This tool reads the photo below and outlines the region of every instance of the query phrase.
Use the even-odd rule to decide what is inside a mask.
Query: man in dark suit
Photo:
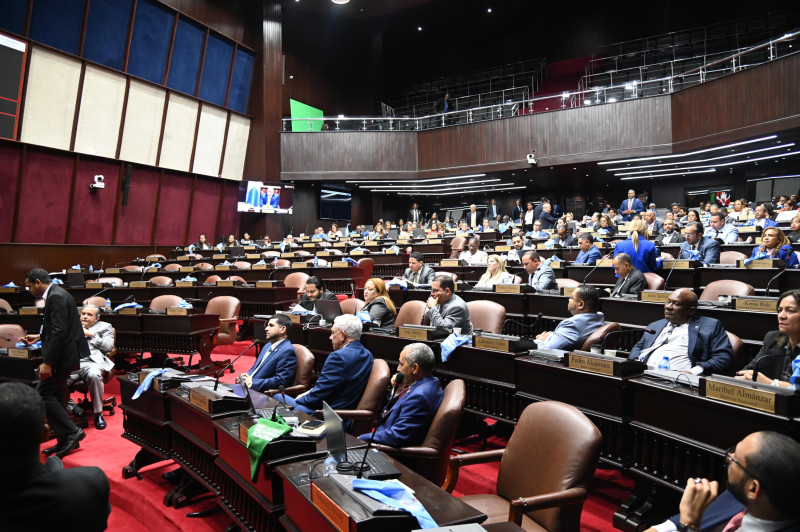
[[[647,225],[648,232],[651,234],[657,235],[661,233],[664,227],[662,222],[656,218],[656,213],[652,210],[645,211],[644,220]]]
[[[552,229],[558,221],[558,218],[552,214],[552,205],[548,202],[542,203],[542,211],[538,219],[542,222],[542,229]]]
[[[398,448],[402,447],[417,446],[422,444],[432,421],[442,401],[443,393],[439,380],[431,374],[436,364],[434,352],[424,343],[414,343],[406,346],[399,355],[398,372],[403,374],[402,391],[395,403],[386,411],[383,423],[375,429],[375,442]],[[359,436],[363,441],[368,441],[372,433],[367,433]]]
[[[492,198],[489,204],[486,209],[484,217],[492,220],[496,220],[498,216],[502,214],[500,206],[496,204],[496,199]]]
[[[682,244],[685,240],[683,236],[676,229],[674,220],[668,219],[663,222],[663,232],[656,237],[654,241],[659,245],[665,245]]]
[[[718,264],[720,259],[720,245],[716,240],[704,236],[704,229],[701,222],[689,222],[684,232],[685,241],[681,246],[681,251],[678,258],[682,259],[699,260],[703,265]]]
[[[582,264],[593,265],[598,260],[602,258],[602,252],[593,244],[593,238],[591,233],[580,233],[578,237],[578,244],[580,251],[574,262],[576,264]]]
[[[45,425],[45,406],[40,396],[29,386],[21,383],[6,382],[0,384],[0,426],[3,430],[3,436],[0,440],[0,513],[2,517],[1,529],[10,532],[49,530],[91,532],[105,530],[111,509],[109,502],[110,487],[105,473],[97,467],[73,467],[65,470],[60,459],[51,455],[44,465],[40,463],[39,448]]]
[[[409,267],[405,270],[403,277],[414,285],[428,285],[432,284],[434,277],[434,271],[423,262],[423,256],[421,252],[412,252],[409,257]]]
[[[628,192],[628,198],[622,202],[618,212],[622,215],[623,221],[631,221],[634,215],[643,211],[644,211],[644,205],[635,195],[635,191],[631,189]]]
[[[300,411],[313,415],[315,411],[321,409],[323,400],[334,409],[351,409],[355,407],[363,394],[371,373],[373,364],[373,356],[360,342],[362,327],[360,319],[352,315],[340,315],[334,321],[330,337],[334,351],[328,355],[314,387],[294,399],[286,397],[285,402],[294,406]]]
[[[43,361],[39,368],[39,382],[36,388],[44,402],[48,421],[57,438],[57,445],[43,450],[45,454],[55,454],[60,458],[79,447],[79,441],[85,437],[85,433],[72,422],[66,410],[67,383],[72,369],[78,367],[80,359],[90,358],[89,346],[80,321],[75,300],[67,291],[53,283],[48,273],[44,269],[36,268],[27,273],[24,285],[34,298],[45,300],[44,312],[40,334],[26,335],[25,340],[29,345],[41,339]]]
[[[645,362],[650,369],[656,369],[665,357],[668,361],[670,369],[692,373],[698,375],[709,375],[713,373],[728,374],[733,370],[732,349],[731,344],[722,324],[716,319],[696,316],[698,298],[690,289],[680,288],[671,293],[664,308],[665,319],[659,320],[648,325],[648,329],[652,329],[654,333],[645,333],[632,350],[629,358]]]
[[[534,249],[525,253],[522,258],[522,264],[525,271],[528,275],[527,284],[531,286],[537,291],[557,289],[558,287],[553,270],[548,266],[542,264],[541,258]]]
[[[515,206],[512,212],[511,220],[516,223],[520,221],[525,209],[522,205],[520,199],[517,199]]]
[[[565,225],[560,225],[557,229],[557,238],[555,239],[555,243],[564,247],[578,246],[577,238],[573,236],[569,233]]]
[[[315,311],[316,306],[315,303],[318,299],[329,300],[336,300],[338,299],[335,294],[326,290],[323,282],[321,278],[317,276],[312,276],[307,279],[305,289],[305,293],[301,298],[298,304],[303,308],[310,311]]]
[[[279,314],[271,317],[265,328],[267,343],[262,350],[254,364],[248,371],[240,376],[247,386],[261,392],[272,389],[278,389],[282,384],[285,388],[292,384],[297,368],[297,359],[295,350],[291,342],[287,337],[288,328],[291,327],[291,320],[286,314]]]
[[[418,208],[418,204],[414,203],[409,211],[408,216],[408,222],[411,222],[419,224],[422,222],[422,212]]]
[[[427,307],[424,313],[432,326],[450,329],[461,329],[461,335],[472,335],[473,328],[468,307],[465,301],[454,293],[455,287],[452,277],[444,275],[437,275],[431,286],[431,294],[427,301]]]
[[[611,293],[611,297],[620,297],[626,294],[637,294],[646,289],[647,285],[646,278],[642,272],[633,266],[631,257],[626,253],[620,253],[614,257],[612,264],[617,275],[618,279]]]

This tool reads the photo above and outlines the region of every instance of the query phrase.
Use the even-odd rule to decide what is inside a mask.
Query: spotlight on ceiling
[[[349,0],[331,0],[333,3],[338,4],[345,4],[349,2]]]

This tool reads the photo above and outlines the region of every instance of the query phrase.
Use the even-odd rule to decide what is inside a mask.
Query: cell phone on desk
[[[304,422],[301,426],[301,428],[308,430],[314,430],[324,425],[324,421],[320,420],[311,420]]]

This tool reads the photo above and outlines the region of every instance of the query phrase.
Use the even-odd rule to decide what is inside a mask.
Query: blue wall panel
[[[234,47],[232,43],[212,33],[208,40],[199,94],[199,98],[221,106],[225,106],[225,99]]]
[[[34,40],[75,55],[79,52],[80,37],[83,24],[84,0],[36,0],[33,5],[29,38]]]
[[[253,73],[254,69],[255,57],[249,52],[239,49],[236,53],[236,58],[228,103],[228,107],[233,110],[242,113],[247,113]]]
[[[25,21],[27,14],[27,10],[28,0],[3,0],[3,6],[0,10],[0,28],[9,32],[15,33],[22,36],[24,31]]]
[[[100,2],[96,1],[90,3],[83,56],[87,59],[118,70],[123,70],[125,49],[129,28],[132,0],[104,0]]]
[[[157,3],[150,0],[139,0],[137,4],[128,65],[128,73],[159,84],[163,83],[169,51],[169,47],[174,23],[174,13]]]
[[[205,30],[182,18],[179,20],[173,50],[173,54],[167,84],[169,88],[191,95],[194,95],[202,55]]]

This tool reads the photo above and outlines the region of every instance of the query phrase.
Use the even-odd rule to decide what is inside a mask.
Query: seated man
[[[273,389],[277,389],[282,385],[286,388],[292,384],[297,368],[297,358],[295,350],[291,342],[287,337],[288,328],[291,327],[291,320],[286,314],[278,314],[270,318],[265,328],[267,343],[263,348],[252,367],[245,373],[240,376],[247,387],[262,392]]]
[[[566,225],[557,225],[557,235],[554,239],[554,243],[559,245],[563,247],[567,247],[576,246],[578,243],[577,238],[571,235],[567,229]]]
[[[574,262],[576,264],[583,264],[592,265],[603,256],[599,248],[595,247],[593,241],[593,237],[591,233],[586,232],[584,233],[580,233],[578,237],[578,244],[580,251]]]
[[[663,232],[655,238],[655,242],[659,245],[681,244],[685,241],[684,237],[676,229],[676,225],[674,219],[666,219],[663,224]]]
[[[434,273],[431,268],[424,264],[423,259],[423,254],[419,252],[412,252],[409,257],[409,267],[404,272],[403,277],[413,284],[416,285],[430,285],[433,281],[434,277]]]
[[[469,310],[464,300],[454,293],[454,283],[451,277],[444,275],[437,275],[432,282],[431,295],[428,299],[425,315],[429,319],[432,326],[449,329],[460,328],[462,335],[471,335],[473,330]]]
[[[698,260],[705,266],[712,264],[718,264],[720,259],[720,247],[719,243],[710,238],[703,236],[704,230],[703,226],[701,222],[689,222],[686,226],[684,233],[685,242],[681,246],[681,251],[678,257],[680,259]]]
[[[293,399],[287,396],[285,402],[310,415],[322,408],[322,401],[326,402],[334,409],[354,409],[364,392],[372,370],[374,356],[361,344],[362,324],[360,319],[352,315],[340,315],[334,321],[330,337],[334,351],[328,355],[316,383],[311,389]]]
[[[459,258],[460,260],[464,260],[469,264],[485,264],[488,260],[488,256],[486,252],[479,249],[479,240],[473,236],[468,242],[468,249],[460,253]]]
[[[678,530],[697,531],[715,530],[768,531],[800,531],[800,507],[796,502],[796,495],[800,490],[800,444],[788,436],[776,432],[762,431],[748,435],[726,453],[725,462],[727,470],[726,481],[727,492],[718,497],[719,487],[717,481],[710,481],[704,478],[688,479],[685,491],[680,502],[680,514],[667,521],[649,529],[648,532],[669,532]]]
[[[111,509],[109,501],[110,487],[105,473],[97,467],[73,467],[66,470],[58,457],[50,457],[45,464],[40,464],[39,449],[45,426],[45,414],[44,403],[35,390],[27,384],[6,382],[0,384],[0,421],[4,434],[0,441],[0,512],[2,516],[2,531],[18,532],[38,530],[85,531],[89,532],[105,530]]]
[[[680,288],[670,294],[664,308],[664,319],[648,324],[653,333],[646,332],[633,348],[628,358],[645,362],[650,369],[657,369],[662,362],[667,361],[670,369],[699,375],[722,374],[730,374],[733,368],[733,357],[731,344],[722,324],[716,319],[696,315],[698,297],[690,289]]]
[[[535,239],[547,239],[551,236],[548,233],[542,230],[542,224],[540,220],[536,220],[533,225],[533,229],[526,234],[527,237]]]
[[[557,289],[558,287],[553,270],[548,266],[543,265],[541,259],[536,251],[532,250],[525,253],[522,259],[523,267],[528,275],[527,283],[537,291]]]
[[[542,348],[568,350],[579,349],[590,335],[604,324],[604,316],[602,312],[598,312],[599,304],[599,295],[595,287],[583,285],[574,289],[568,304],[568,310],[572,316],[560,322],[554,331],[547,331],[540,334],[536,337],[537,346]]]
[[[408,447],[422,444],[432,421],[442,401],[443,393],[439,380],[431,374],[436,364],[434,352],[424,343],[414,343],[407,346],[400,352],[398,370],[404,377],[402,384],[403,390],[392,407],[385,414],[382,423],[375,431],[374,442],[395,447]],[[369,441],[371,433],[359,435],[363,441]]]
[[[507,259],[508,262],[516,262],[521,263],[522,257],[524,252],[531,249],[529,246],[525,246],[523,236],[519,233],[515,233],[511,240],[512,249],[508,252]]]
[[[647,210],[644,215],[644,220],[647,225],[647,230],[653,234],[660,234],[663,230],[663,223],[656,218],[656,213],[652,210]]]
[[[771,218],[773,210],[769,204],[762,204],[754,209],[754,220],[749,221],[744,225],[755,225],[763,229],[779,225]]]
[[[724,244],[736,243],[738,242],[739,234],[738,228],[731,224],[726,224],[726,214],[720,211],[711,214],[709,227],[705,231],[704,236],[709,238],[722,240]]]
[[[319,227],[314,230],[313,236],[312,234],[311,239],[313,241],[329,241],[329,236],[325,233],[323,227]]]
[[[91,395],[94,415],[94,425],[99,430],[105,429],[107,425],[103,417],[104,374],[114,369],[114,363],[106,355],[114,349],[114,335],[112,326],[107,322],[99,321],[99,308],[90,304],[82,308],[80,318],[84,334],[88,341],[90,353],[89,357],[81,359],[79,369],[71,374],[68,380],[68,386],[81,379],[86,382]]]
[[[626,294],[637,294],[646,289],[647,285],[646,278],[642,272],[633,266],[631,258],[627,253],[620,253],[614,257],[612,262],[615,272],[618,277],[617,282],[611,292],[611,297],[620,297]]]
[[[323,282],[321,278],[317,276],[312,276],[307,279],[305,289],[305,293],[301,298],[298,304],[301,307],[312,312],[316,312],[316,307],[315,303],[317,299],[330,300],[337,300],[336,295],[326,290]]]

